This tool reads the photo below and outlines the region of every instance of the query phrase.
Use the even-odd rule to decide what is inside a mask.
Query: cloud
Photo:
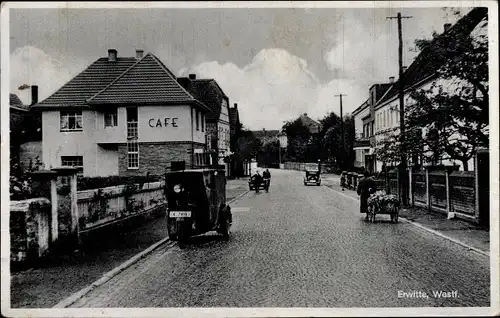
[[[283,121],[297,118],[301,113],[307,113],[311,118],[320,119],[330,112],[340,113],[339,99],[333,95],[340,93],[346,94],[343,105],[344,114],[353,110],[363,102],[366,97],[368,88],[354,79],[336,79],[326,83],[321,83],[310,70],[306,61],[282,49],[264,49],[259,52],[248,65],[241,67],[231,63],[221,64],[216,61],[207,61],[179,70],[179,76],[186,76],[190,73],[195,73],[198,78],[214,78],[219,84],[229,98],[231,103],[238,103],[241,120],[246,127],[255,130],[264,128],[269,129],[279,129],[283,125]]]
[[[48,97],[81,71],[82,71],[85,65],[86,61],[67,61],[54,58],[34,46],[24,46],[12,52],[10,58],[10,92],[17,94],[24,104],[31,104],[31,95],[30,90],[17,90],[22,85],[39,85],[39,101]]]

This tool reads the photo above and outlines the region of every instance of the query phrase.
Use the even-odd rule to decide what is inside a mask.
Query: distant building
[[[10,158],[12,164],[18,164],[20,169],[18,172],[23,173],[36,164],[37,160],[41,161],[42,154],[41,145],[42,134],[41,118],[39,114],[33,112],[31,106],[38,102],[38,86],[33,85],[25,88],[31,88],[31,95],[32,101],[30,105],[24,105],[17,95],[11,93],[9,106],[10,114]]]
[[[321,129],[321,124],[318,122],[307,116],[307,113],[304,113],[299,117],[302,122],[304,126],[308,127],[310,133],[313,134],[319,133]]]
[[[218,84],[214,79],[197,79],[195,74],[190,74],[189,77],[178,78],[178,82],[190,93],[197,99],[209,107],[211,111],[206,114],[206,133],[207,139],[206,141],[208,150],[214,155],[211,158],[213,164],[217,163],[221,165],[227,165],[226,161],[230,153],[230,135],[229,99]]]
[[[374,133],[375,121],[375,105],[393,84],[391,83],[385,83],[383,84],[376,84],[369,88],[369,98],[351,113],[354,119],[354,121],[356,138],[354,144],[355,160],[354,165],[355,167],[364,168],[371,173],[376,171],[374,149],[375,151],[375,137]],[[392,77],[389,81],[393,81]]]
[[[132,175],[161,174],[175,161],[184,161],[187,168],[207,162],[205,135],[205,116],[211,109],[195,98],[178,83],[176,76],[154,55],[137,49],[135,57],[120,57],[115,49],[109,49],[107,57],[100,58],[50,96],[33,107],[42,113],[43,138],[42,136],[43,162],[45,168],[68,166],[77,167],[84,176]]]

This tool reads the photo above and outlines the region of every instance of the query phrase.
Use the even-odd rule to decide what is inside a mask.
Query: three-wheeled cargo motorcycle
[[[181,248],[191,236],[202,234],[211,231],[216,231],[228,239],[230,235],[230,229],[232,222],[232,217],[231,208],[226,203],[226,178],[224,170],[214,169],[192,169],[194,170],[171,171],[166,173],[165,185],[166,196],[168,204],[167,213],[168,234],[170,240],[177,240]]]

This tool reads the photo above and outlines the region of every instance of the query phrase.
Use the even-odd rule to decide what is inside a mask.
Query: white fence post
[[[450,174],[450,172],[447,168],[445,171],[446,192],[446,206],[447,218],[450,219],[454,218],[456,216],[455,215],[451,210],[451,203],[450,184],[449,178]]]

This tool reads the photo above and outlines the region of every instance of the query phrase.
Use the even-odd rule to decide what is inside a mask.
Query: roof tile
[[[195,101],[194,97],[190,94],[179,84],[174,76],[155,56],[151,54],[147,55],[127,70],[94,96],[88,100],[88,104],[110,104],[133,103],[150,103]]]
[[[83,106],[86,104],[86,100],[100,91],[108,85],[121,74],[138,61],[135,58],[127,57],[118,58],[116,62],[110,62],[107,57],[100,58],[46,99],[34,106],[35,108],[40,107],[50,107]]]

